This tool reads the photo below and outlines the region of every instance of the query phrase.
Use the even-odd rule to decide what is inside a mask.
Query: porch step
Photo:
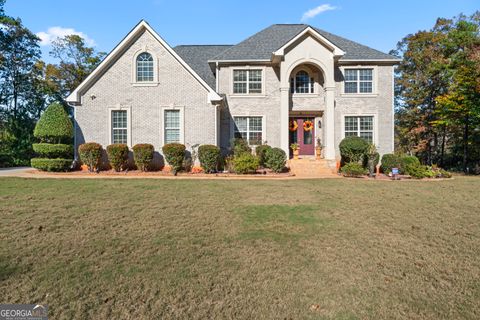
[[[331,161],[323,159],[317,160],[313,158],[301,158],[296,160],[292,159],[288,160],[288,165],[290,169],[290,172],[300,177],[310,177],[314,178],[317,177],[336,176],[336,172],[335,161]]]

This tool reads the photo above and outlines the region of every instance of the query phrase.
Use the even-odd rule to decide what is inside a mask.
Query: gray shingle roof
[[[233,45],[180,45],[173,48],[174,51],[197,73],[211,88],[215,89],[216,83],[215,77],[207,61],[212,59],[219,54],[232,46]]]
[[[276,24],[262,30],[236,45],[222,52],[212,60],[269,60],[273,52],[280,48],[309,26],[305,24]],[[311,27],[346,53],[340,60],[357,59],[396,59],[396,57],[387,54],[325,31],[317,28]]]

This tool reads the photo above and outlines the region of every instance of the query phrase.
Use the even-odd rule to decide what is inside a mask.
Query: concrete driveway
[[[0,177],[21,177],[29,174],[27,172],[33,169],[30,167],[14,167],[10,168],[0,168]]]

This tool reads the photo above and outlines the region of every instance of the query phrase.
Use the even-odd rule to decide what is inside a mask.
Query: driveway
[[[25,175],[29,175],[26,173],[33,168],[29,167],[13,167],[11,168],[0,168],[0,177],[20,177]]]

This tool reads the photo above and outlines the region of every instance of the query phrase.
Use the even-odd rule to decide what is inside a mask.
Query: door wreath
[[[303,126],[304,131],[311,131],[313,128],[313,122],[309,120],[305,120],[307,121],[304,121]]]
[[[289,123],[289,130],[293,132],[297,130],[298,126],[298,124],[296,120],[291,120]]]

